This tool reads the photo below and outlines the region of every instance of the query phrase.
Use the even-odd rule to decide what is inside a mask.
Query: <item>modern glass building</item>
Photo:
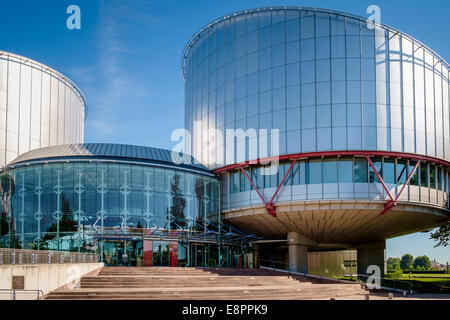
[[[67,78],[51,68],[28,58],[0,50],[0,167],[12,161],[19,155],[30,150],[51,145],[74,143],[81,143],[84,138],[84,120],[86,112],[86,103],[82,92]]]
[[[307,271],[308,251],[329,249],[356,248],[358,252],[358,273],[364,273],[368,264],[383,266],[385,239],[440,225],[449,216],[448,205],[450,153],[449,88],[449,63],[421,42],[391,27],[367,22],[366,18],[331,10],[301,7],[271,7],[241,11],[215,20],[197,32],[189,41],[183,53],[182,69],[185,80],[185,125],[192,135],[191,154],[220,176],[223,205],[223,218],[247,230],[280,242],[279,248],[261,249],[261,255],[267,258],[285,256],[294,270]],[[281,164],[272,174],[263,168],[268,162]]]
[[[3,206],[1,224],[1,244],[6,247],[29,249],[83,251],[97,251],[106,265],[118,265],[122,263],[122,254],[127,251],[130,265],[185,266],[227,266],[236,264],[235,254],[244,252],[240,248],[247,235],[221,223],[219,183],[215,176],[201,164],[176,165],[172,160],[170,151],[154,148],[112,144],[71,144],[37,149],[24,154],[8,164],[1,177]],[[238,249],[235,243],[236,238],[240,239]]]

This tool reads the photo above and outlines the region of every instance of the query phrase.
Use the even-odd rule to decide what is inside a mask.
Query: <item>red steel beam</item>
[[[285,175],[281,182],[278,186],[270,201],[266,202],[263,196],[250,177],[242,165],[240,168],[255,190],[256,191],[263,202],[268,214],[273,215],[271,216],[276,217],[276,208],[273,202],[284,183],[288,176],[291,172],[294,165],[296,161],[296,159],[294,159]]]
[[[215,173],[218,173],[235,169],[238,169],[243,166],[255,164],[266,164],[275,161],[279,161],[295,159],[321,157],[336,156],[368,156],[375,157],[373,156],[390,157],[398,157],[416,160],[426,161],[438,164],[450,168],[450,162],[438,158],[409,153],[405,153],[385,151],[332,151],[320,152],[300,153],[283,155],[272,157],[268,157],[225,166],[214,170]]]
[[[394,199],[391,194],[389,190],[384,182],[383,178],[380,175],[370,159],[369,156],[366,156],[366,158],[368,162],[372,168],[378,179],[387,193],[392,202]]]
[[[247,161],[243,163],[235,164],[217,169],[213,172],[218,173],[239,168],[244,174],[261,199],[265,206],[268,213],[276,218],[276,208],[273,202],[288,176],[297,160],[301,158],[332,156],[343,155],[365,156],[367,160],[390,199],[385,202],[385,208],[379,215],[383,215],[389,212],[396,205],[399,198],[404,189],[409,183],[412,177],[416,171],[422,160],[433,162],[449,167],[450,167],[450,163],[436,158],[406,153],[401,153],[381,151],[332,151],[328,152],[318,152],[298,154],[285,155],[277,157],[271,157],[252,161],[252,164],[265,163],[272,161],[277,161],[289,159],[294,159],[280,184],[278,186],[274,194],[269,202],[266,202],[263,196],[250,177],[243,166],[251,163]],[[406,157],[418,160],[409,176],[394,200],[384,181],[378,172],[370,158],[371,156]]]

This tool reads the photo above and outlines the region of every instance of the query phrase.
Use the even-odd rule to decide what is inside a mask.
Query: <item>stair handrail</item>
[[[17,300],[17,292],[33,292],[37,293],[37,299],[35,300],[41,300],[41,298],[44,295],[42,290],[40,289],[0,289],[0,292],[12,292],[12,300]]]

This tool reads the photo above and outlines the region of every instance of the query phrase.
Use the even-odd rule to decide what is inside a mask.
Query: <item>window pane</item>
[[[399,184],[403,184],[406,182],[407,176],[407,162],[404,160],[398,160],[397,162],[397,166],[396,177],[397,175],[396,183]]]
[[[329,160],[331,161],[324,161],[323,164],[323,183],[336,183],[337,181],[337,161],[333,161]]]
[[[341,183],[350,183],[353,181],[352,178],[353,175],[352,170],[352,166],[353,162],[352,159],[341,159],[343,160],[339,160],[338,173],[338,181]]]
[[[386,159],[384,160],[383,175],[384,175],[383,178],[386,184],[394,184],[395,182],[395,171],[394,173],[395,167],[395,160],[393,159]]]
[[[372,161],[373,165],[376,169],[381,178],[383,178],[383,176],[382,163],[380,158],[373,158]],[[369,171],[370,182],[373,183],[380,183],[380,182],[372,167],[373,166],[370,166]]]
[[[312,160],[309,162],[308,175],[308,183],[311,184],[320,184],[322,180],[322,175],[321,168],[322,162],[319,160]]]
[[[410,180],[410,185],[413,185],[418,186],[419,184],[418,173],[419,169],[417,169],[414,173]],[[408,176],[412,172],[416,163],[415,161],[410,161],[409,164]]]
[[[354,162],[354,174],[355,182],[368,182],[367,172],[367,168],[368,164],[366,160],[362,159],[355,159]]]
[[[298,185],[302,185],[306,184],[306,165],[305,161],[300,161],[302,162],[298,162],[294,165],[293,172],[293,184]]]
[[[420,185],[424,187],[428,187],[428,165],[422,163],[420,166]]]
[[[435,177],[436,167],[434,165],[430,165],[429,171],[430,183],[430,188],[436,188],[436,183],[435,185],[436,181]]]

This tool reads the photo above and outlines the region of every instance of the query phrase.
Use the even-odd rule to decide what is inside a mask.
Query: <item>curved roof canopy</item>
[[[185,157],[190,160],[190,164],[178,164],[172,161],[172,151],[168,150],[150,147],[120,144],[98,143],[88,143],[84,144],[70,144],[53,146],[32,150],[21,155],[6,166],[6,170],[19,166],[35,163],[58,162],[96,160],[102,161],[103,160],[123,162],[133,162],[150,163],[175,167],[183,169],[193,169],[204,173],[211,174],[207,168],[198,162],[191,156]],[[183,158],[183,153],[178,155]]]

